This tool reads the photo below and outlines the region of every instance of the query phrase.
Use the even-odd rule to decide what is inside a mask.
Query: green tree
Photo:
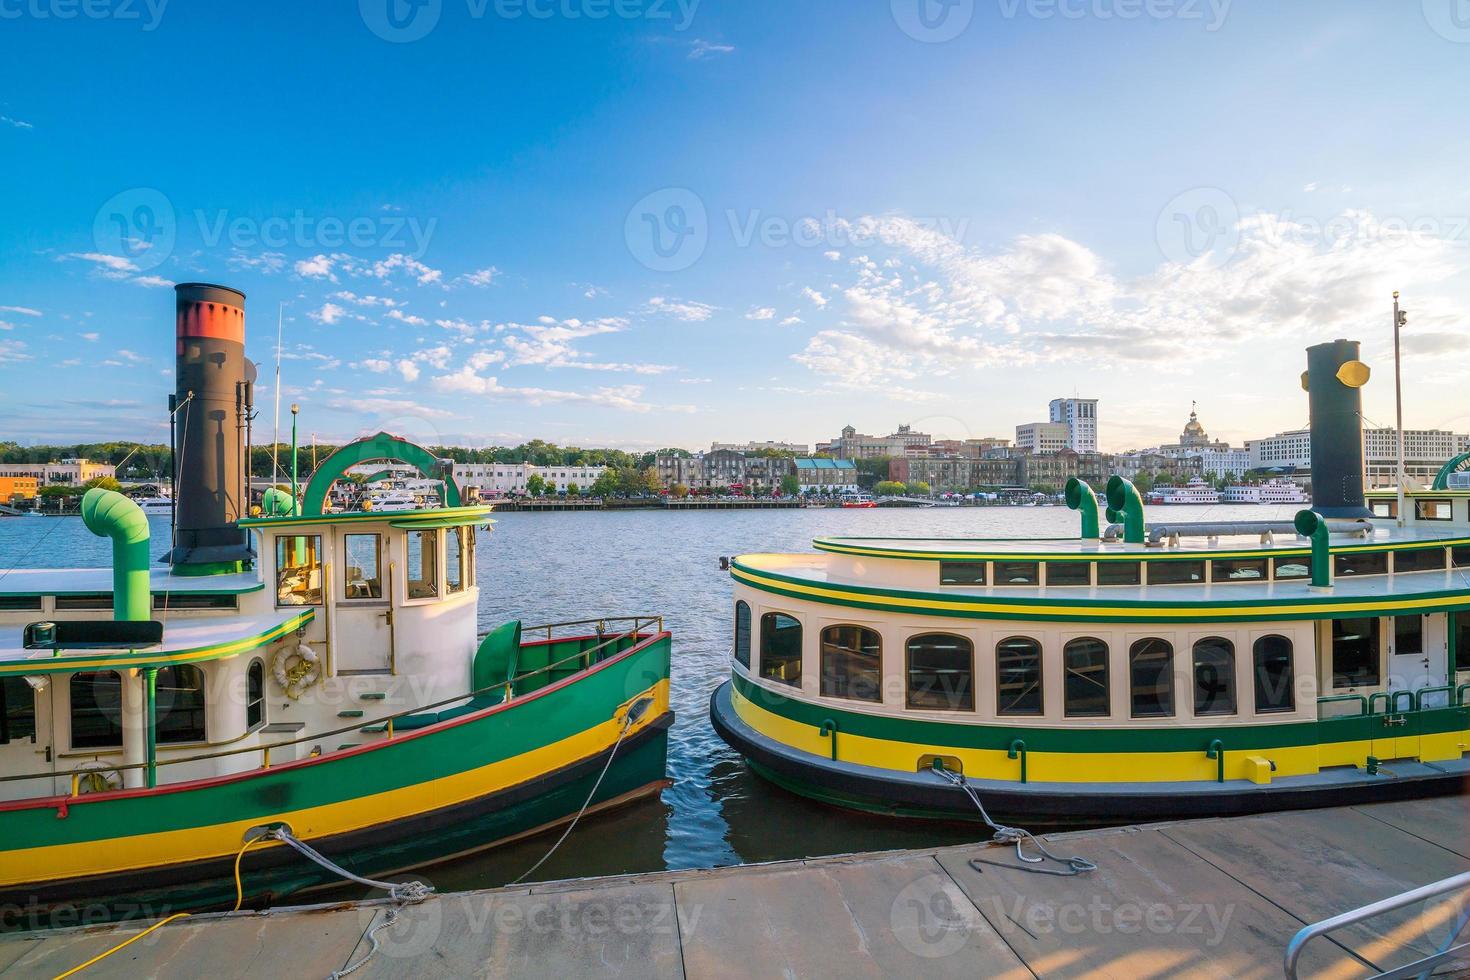
[[[540,497],[546,490],[546,482],[544,478],[538,474],[534,474],[528,478],[526,485],[527,493],[534,498]]]
[[[677,499],[684,499],[689,496],[690,490],[687,485],[680,483],[676,483],[671,489],[671,495]]]
[[[877,483],[874,488],[875,493],[881,496],[899,496],[904,494],[907,488],[905,484],[901,482],[888,480],[884,480]]]
[[[931,491],[930,485],[925,481],[917,481],[904,484],[904,489],[908,494],[918,496],[928,496]]]
[[[660,493],[664,488],[663,483],[656,469],[651,466],[641,471],[641,491],[656,495]]]
[[[618,491],[619,480],[615,470],[607,469],[599,476],[590,489],[591,496],[602,498],[613,497]]]
[[[794,496],[799,494],[801,489],[798,477],[794,474],[788,473],[781,478],[780,485],[781,494],[788,496]]]
[[[642,474],[636,467],[630,464],[626,464],[618,467],[616,471],[617,475],[617,488],[618,492],[629,496],[638,494],[644,486]]]
[[[580,487],[575,483],[573,482],[568,484],[566,492],[568,497],[580,497],[581,495]]]

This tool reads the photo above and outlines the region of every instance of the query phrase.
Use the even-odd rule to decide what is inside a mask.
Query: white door
[[[391,671],[392,662],[392,624],[391,581],[383,536],[377,533],[344,532],[340,537],[341,572],[333,586],[334,619],[332,644],[336,669],[339,674],[382,673]]]
[[[1447,672],[1447,640],[1446,615],[1438,614],[1401,616],[1391,618],[1389,632],[1389,691],[1414,691],[1445,685]],[[1423,707],[1444,707],[1450,702],[1445,691],[1425,696]]]
[[[55,758],[51,743],[50,683],[38,693],[23,676],[4,677],[0,691],[0,772],[7,775],[27,773],[49,773],[55,770]],[[38,778],[0,783],[0,801],[48,795],[54,791],[51,780]]]

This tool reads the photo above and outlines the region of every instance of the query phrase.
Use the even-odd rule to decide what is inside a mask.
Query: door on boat
[[[338,552],[342,557],[340,582],[334,583],[333,650],[337,673],[344,674],[387,673],[392,667],[392,585],[384,538],[380,533],[344,532],[340,536]]]
[[[55,771],[55,755],[52,745],[50,715],[50,684],[37,692],[24,676],[8,676],[0,680],[0,774],[9,775],[50,773]],[[0,783],[0,801],[47,795],[54,790],[48,779],[37,778]]]
[[[1446,614],[1396,616],[1390,620],[1388,670],[1389,692],[1404,691],[1413,692],[1446,684],[1448,659]],[[1423,707],[1444,707],[1450,702],[1445,691],[1425,695]]]

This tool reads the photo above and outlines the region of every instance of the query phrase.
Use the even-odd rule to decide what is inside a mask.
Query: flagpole
[[[1397,523],[1399,527],[1405,526],[1406,520],[1405,514],[1406,500],[1405,485],[1406,479],[1405,464],[1401,377],[1401,356],[1400,333],[1401,327],[1406,323],[1407,313],[1400,310],[1399,301],[1400,291],[1393,291],[1394,357],[1396,412],[1396,445],[1397,464],[1396,483],[1397,487],[1396,502]]]
[[[281,366],[283,319],[283,303],[278,305],[278,335],[276,349],[276,355],[274,389],[274,414],[272,448],[272,479],[275,480],[280,472],[278,459],[279,441]]]

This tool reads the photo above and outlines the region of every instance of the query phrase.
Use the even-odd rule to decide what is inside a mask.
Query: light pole
[[[1405,470],[1401,375],[1401,355],[1400,332],[1407,320],[1407,312],[1400,309],[1399,302],[1400,293],[1396,289],[1393,293],[1394,306],[1393,312],[1396,415],[1396,451],[1397,461],[1396,483],[1397,487],[1396,502],[1396,519],[1399,527],[1405,526],[1405,508],[1406,504],[1405,489],[1406,474]]]

